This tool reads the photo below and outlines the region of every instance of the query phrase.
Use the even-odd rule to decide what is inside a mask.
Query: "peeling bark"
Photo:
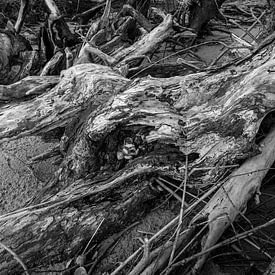
[[[96,200],[85,199],[79,200],[73,204],[68,203],[53,207],[38,208],[32,211],[25,211],[18,215],[14,215],[10,214],[10,217],[6,217],[6,221],[2,222],[0,230],[1,234],[0,240],[7,246],[15,250],[20,256],[29,269],[32,267],[40,265],[44,266],[48,264],[53,260],[59,262],[66,260],[75,256],[82,246],[87,243],[104,217],[104,222],[100,229],[94,242],[99,242],[109,234],[116,233],[128,223],[137,220],[143,212],[148,210],[150,203],[155,197],[148,185],[141,182],[138,186],[130,186],[124,185],[124,191],[113,191],[112,196],[105,194],[104,199],[101,203]],[[8,254],[4,251],[0,251],[1,260],[0,264],[1,274],[21,274],[22,270],[16,261]],[[115,192],[117,199],[108,202],[108,197],[113,198]],[[92,187],[86,183],[86,190]],[[101,201],[100,197],[96,198]]]
[[[116,170],[127,178],[135,178],[138,174],[123,173],[119,165],[130,167],[141,160],[144,164],[147,157],[155,156],[161,151],[166,158],[156,159],[154,163],[149,157],[146,170],[140,169],[138,175],[156,173],[171,176],[182,180],[184,176],[184,160],[187,155],[190,163],[190,182],[206,184],[214,181],[224,170],[221,165],[236,163],[236,159],[244,159],[253,153],[254,139],[260,124],[265,115],[273,109],[275,104],[273,92],[274,78],[270,70],[275,65],[272,54],[267,60],[257,59],[239,68],[235,68],[236,74],[232,74],[232,69],[213,74],[203,73],[165,79],[145,78],[131,81],[114,72],[108,67],[91,64],[77,65],[67,70],[57,86],[49,92],[30,101],[14,105],[8,108],[2,108],[1,131],[2,139],[9,137],[29,134],[67,124],[85,105],[89,115],[79,124],[76,132],[71,132],[72,138],[68,133],[62,138],[68,141],[58,183],[49,187],[37,201],[42,201],[44,218],[29,219],[30,227],[39,228],[45,224],[44,220],[50,220],[52,211],[70,211],[67,207],[60,207],[66,202],[75,205],[80,198],[86,198],[93,201],[99,195],[95,194],[96,187],[91,188],[89,183],[82,180],[76,181],[72,184],[63,178],[83,178],[89,174],[93,179],[102,168],[107,169],[108,165],[113,165],[112,171]],[[20,229],[18,227],[5,227],[20,216],[31,217],[29,212],[20,211],[2,218],[2,241],[16,250],[27,262],[31,255],[22,253],[15,241],[11,243],[7,240],[18,240],[13,233],[7,238],[6,228]],[[124,159],[124,164],[119,163],[117,155],[127,138],[135,138],[139,133],[141,137],[138,154],[129,159]],[[103,196],[115,182],[111,181],[96,192]],[[212,171],[201,172],[199,167],[217,166]],[[41,249],[34,244],[29,243],[31,250],[37,254]],[[19,116],[32,124],[17,123]],[[85,224],[90,218],[84,213],[81,218]],[[116,182],[121,182],[121,178],[115,173]],[[62,234],[70,234],[63,228]],[[53,248],[51,241],[47,239],[49,246]],[[168,164],[174,154],[172,165]],[[34,205],[31,211],[37,211]],[[29,232],[26,227],[22,232]],[[56,236],[52,240],[56,240]]]
[[[255,168],[257,162],[263,167],[270,166],[274,158],[274,150],[267,150],[275,137],[269,136],[261,146],[255,145],[255,138],[262,121],[275,107],[274,86],[275,82],[273,40],[238,64],[215,72],[203,72],[167,78],[154,78],[149,76],[132,80],[126,77],[129,66],[134,66],[137,59],[143,58],[174,33],[171,15],[166,15],[161,24],[154,28],[146,24],[148,32],[134,44],[109,54],[101,51],[110,41],[97,48],[87,43],[82,49],[75,65],[62,72],[59,81],[56,76],[26,78],[20,82],[7,86],[1,86],[1,97],[3,101],[17,99],[8,105],[0,106],[0,142],[32,134],[40,134],[59,127],[66,127],[58,148],[63,159],[55,179],[39,194],[34,198],[31,206],[0,216],[0,241],[17,253],[29,268],[49,261],[57,254],[56,262],[72,257],[88,241],[104,217],[104,224],[94,241],[99,242],[115,229],[119,230],[131,221],[136,220],[159,195],[150,189],[151,179],[160,175],[183,181],[188,168],[188,185],[201,187],[214,184],[226,173],[232,172],[226,166],[235,165],[251,157],[232,176],[208,203],[204,210],[193,219],[191,226],[202,220],[209,220],[209,231],[205,243],[197,242],[197,247],[208,249],[231,223],[258,189],[265,173],[259,172],[253,181],[250,174],[243,176],[241,182],[235,175]],[[21,271],[13,258],[0,251],[0,270],[14,274]],[[46,1],[55,20],[60,14],[52,1]],[[91,54],[102,60],[107,66],[89,63]],[[95,36],[98,32],[91,30],[91,42],[104,41]],[[197,262],[195,269],[199,270],[205,259],[206,255]],[[94,24],[95,29],[102,24],[106,27],[103,19]],[[226,215],[222,220],[216,218]],[[48,92],[42,92],[52,86]],[[188,167],[184,166],[188,158]],[[184,243],[190,241],[183,238]],[[101,34],[106,35],[105,29]]]
[[[46,92],[53,87],[59,82],[59,76],[46,76],[42,77],[38,76],[30,76],[32,77],[27,77],[13,84],[7,85],[0,85],[0,101],[11,101],[15,99],[20,99],[27,98],[34,95],[38,95]]]
[[[275,151],[274,147],[275,139],[275,130],[273,129],[262,143],[260,147],[261,152],[260,154],[249,159],[239,168],[232,173],[229,179],[217,192],[211,199],[201,212],[194,218],[191,224],[206,217],[209,223],[208,231],[205,235],[204,240],[201,244],[203,251],[209,248],[215,244],[221,236],[227,227],[229,227],[236,218],[239,215],[245,211],[248,201],[254,197],[254,196],[259,199],[261,184],[270,167],[271,167],[275,160]],[[193,269],[194,273],[199,272],[209,253],[206,253],[198,259]]]
[[[68,124],[69,121],[90,105],[91,110],[101,102],[105,102],[112,94],[117,92],[129,81],[107,67],[91,64],[83,64],[71,68],[65,72],[60,81],[52,90],[47,93],[32,100],[21,103],[12,103],[9,107],[5,106],[1,108],[0,114],[1,118],[1,138],[9,138],[13,136],[20,137],[45,131]]]

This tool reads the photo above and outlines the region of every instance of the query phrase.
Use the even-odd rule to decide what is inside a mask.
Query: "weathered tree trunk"
[[[225,170],[222,166],[235,163],[258,152],[254,143],[255,136],[262,120],[275,106],[273,91],[274,80],[272,70],[275,65],[271,48],[270,53],[265,59],[256,59],[245,65],[230,69],[215,73],[202,73],[166,79],[147,78],[131,81],[114,72],[108,67],[91,64],[77,65],[66,71],[60,82],[52,91],[28,102],[1,109],[1,138],[19,136],[64,125],[70,121],[75,113],[79,112],[86,101],[86,115],[75,131],[75,136],[64,135],[63,140],[71,140],[60,171],[58,184],[49,187],[41,205],[0,217],[1,222],[1,241],[14,249],[28,263],[36,258],[35,265],[49,256],[42,251],[56,251],[55,240],[61,236],[57,224],[63,224],[59,213],[72,215],[71,211],[80,204],[83,209],[87,209],[80,200],[85,197],[89,204],[98,198],[113,190],[112,186],[120,190],[120,183],[126,179],[132,181],[136,176],[161,174],[180,179],[184,178],[184,159],[188,156],[190,173],[189,183],[212,184]],[[116,172],[115,179],[104,180],[102,186],[93,185],[93,180],[78,180],[71,184],[68,178],[83,178],[88,175],[99,175],[103,169]],[[85,237],[73,238],[74,242],[67,245],[68,256],[82,240],[88,239],[95,230],[90,230]],[[72,222],[60,227],[64,236],[71,236],[72,232],[78,232],[80,227],[74,230],[76,224]],[[91,219],[95,220],[93,213],[91,217],[84,210],[76,213],[82,224],[91,224]],[[6,260],[2,264],[2,268],[16,268],[16,263],[12,258],[0,257]],[[127,155],[123,149],[127,141],[131,141],[136,152]],[[139,200],[142,193],[142,187],[130,185]],[[104,217],[106,202],[101,202],[104,207],[94,210],[100,217]],[[63,108],[57,95],[64,94],[68,107]],[[37,239],[33,237],[33,229],[42,234]],[[37,114],[30,120],[27,115],[32,114],[32,110]],[[203,167],[217,167],[206,172]],[[44,110],[44,117],[38,114],[39,109]],[[22,110],[20,115],[13,118],[16,111]],[[76,107],[73,98],[77,99],[80,107]],[[52,224],[53,214],[59,218]],[[44,230],[53,224],[54,230]],[[122,216],[116,222],[121,225]],[[117,191],[124,195],[128,191]],[[17,123],[21,115],[21,122]],[[136,136],[140,142],[135,141]]]
[[[254,161],[260,159],[263,166],[270,166],[274,156],[273,151],[268,153],[265,144],[273,143],[273,135],[260,146],[255,143],[255,138],[262,121],[275,107],[274,83],[274,36],[272,36],[248,57],[234,66],[213,72],[205,72],[168,78],[157,78],[147,77],[131,80],[126,77],[131,61],[142,58],[174,33],[172,26],[172,16],[166,15],[162,23],[133,44],[109,55],[96,48],[86,43],[80,52],[78,63],[88,62],[91,54],[100,58],[106,65],[88,63],[75,65],[63,72],[58,85],[56,77],[49,77],[49,86],[57,84],[49,91],[34,98],[28,98],[23,102],[13,102],[6,106],[0,106],[0,139],[4,141],[32,134],[40,134],[58,127],[67,127],[60,141],[60,155],[63,159],[55,179],[49,183],[46,189],[36,196],[28,207],[0,216],[0,241],[19,255],[28,268],[47,262],[57,255],[56,262],[76,256],[76,252],[89,240],[104,219],[94,241],[100,242],[109,234],[119,230],[138,218],[159,196],[151,187],[156,177],[163,176],[182,181],[186,180],[191,187],[212,185],[234,169],[236,165],[251,157],[251,163],[245,163],[234,173],[247,172],[254,167]],[[257,190],[263,176],[262,172],[248,187],[233,180],[228,180],[211,200],[200,214],[193,219],[191,226],[202,220],[208,221],[210,230],[205,243],[196,242],[195,253],[200,248],[208,249],[228,225],[229,221],[215,222],[216,217],[222,215],[234,219]],[[21,83],[31,88],[31,92],[24,87],[13,96],[6,96],[12,86],[2,86],[2,101],[40,93],[45,84],[38,78],[31,81],[27,79]],[[15,260],[4,251],[0,251],[0,271],[13,273],[20,272],[20,267]],[[244,194],[240,199],[232,189],[234,185]],[[201,257],[195,267],[198,271],[206,257]],[[224,198],[224,188],[232,198]],[[182,239],[186,244],[190,239]]]
[[[123,181],[128,179],[121,176],[121,180],[117,179],[112,179],[107,183],[102,185],[97,185],[91,181],[81,181],[83,186],[81,197],[68,199],[70,195],[66,200],[52,201],[40,206],[28,208],[22,212],[17,212],[1,216],[1,241],[7,246],[13,249],[21,258],[28,268],[47,264],[53,261],[60,262],[66,260],[75,256],[80,250],[89,240],[104,218],[104,221],[92,245],[103,240],[109,235],[117,232],[129,223],[139,220],[142,214],[152,206],[152,201],[156,198],[156,194],[150,189],[149,184],[142,180],[137,184],[133,185]],[[1,252],[0,274],[21,274],[22,270],[15,260],[4,251]],[[149,166],[138,167],[138,164],[132,173],[133,176],[152,170]],[[98,194],[92,199],[84,194],[92,189]],[[95,189],[107,190],[101,194]],[[118,187],[123,183],[123,189]]]

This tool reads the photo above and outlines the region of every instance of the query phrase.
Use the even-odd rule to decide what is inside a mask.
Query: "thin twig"
[[[168,187],[157,178],[154,180],[164,189],[168,192],[175,198],[180,202],[182,201],[182,200],[179,195],[175,193],[172,189]],[[185,206],[188,207],[188,205],[189,204],[185,203]]]
[[[179,236],[180,233],[183,220],[183,216],[185,203],[186,187],[188,178],[188,155],[186,155],[185,170],[185,175],[183,189],[182,199],[181,203],[180,214],[178,224],[178,226],[176,230],[176,236],[174,242],[172,251],[170,257],[168,265],[168,270],[172,263],[175,253]]]
[[[221,182],[215,185],[198,199],[198,200],[191,205],[184,211],[183,215],[186,215],[191,211],[201,202],[209,196],[219,188],[223,183],[224,185],[224,181],[221,181]],[[178,222],[179,216],[179,215],[173,219],[153,236],[148,240],[149,244],[155,240],[160,236],[167,230]],[[118,273],[132,260],[142,251],[143,247],[141,247],[138,249],[130,256],[115,269],[111,274],[112,275],[120,274]],[[186,232],[190,230],[193,227],[191,227],[186,230]]]
[[[130,225],[123,230],[116,234],[115,234],[109,238],[111,238],[111,241],[106,244],[103,248],[102,250],[97,256],[91,267],[88,272],[88,275],[89,275],[93,274],[95,269],[97,265],[108,251],[109,253],[111,249],[112,250],[119,240],[126,232],[139,224],[139,221],[136,222]]]
[[[1,242],[0,241],[0,246],[11,254],[17,262],[21,265],[23,269],[25,274],[28,275],[30,275],[26,266],[22,261],[18,255],[12,250]]]
[[[258,250],[259,252],[264,254],[267,258],[272,259],[272,256],[268,253],[264,251],[262,251],[264,250],[260,247],[254,242],[246,238],[243,240],[250,245]]]
[[[205,250],[195,254],[173,265],[174,267],[183,265],[199,257],[225,245],[227,245],[229,244],[248,237],[249,236],[253,235],[255,232],[265,228],[271,225],[275,224],[275,217],[268,222],[262,225],[255,227],[252,229],[227,239]]]
[[[255,20],[254,24],[250,27],[252,27],[255,23],[255,26],[258,22],[260,24],[263,30],[267,32],[267,30],[265,26],[260,20],[263,16],[264,15],[266,14],[266,11],[263,11],[259,17],[256,16],[253,11],[253,9],[251,6],[250,11],[252,16]]]
[[[198,238],[205,230],[208,226],[208,222],[206,222],[206,223],[201,229],[186,245],[178,254],[173,261],[173,263],[185,252],[188,247],[190,247],[190,245],[192,245],[197,238],[198,240]]]
[[[164,183],[165,183],[169,185],[170,185],[175,188],[175,189],[171,195],[175,194],[179,197],[176,199],[180,198],[177,194],[175,193],[178,191],[182,191],[183,193],[182,187],[181,189],[181,185],[178,186],[161,177],[158,177],[158,179],[160,182],[164,182],[163,185],[161,185],[164,189]],[[198,200],[199,198],[199,197],[187,191],[186,190],[186,194],[190,196],[194,199]],[[171,190],[170,188],[165,185],[167,189]],[[208,202],[205,201],[201,201],[205,204]],[[190,206],[188,205],[190,204],[186,204],[186,207]],[[194,187],[194,185],[190,186],[193,187]],[[170,195],[169,198],[171,197]],[[180,200],[181,203],[181,198]]]
[[[254,36],[239,24],[235,21],[235,20],[231,19],[229,21],[238,27],[243,31],[247,34],[245,35],[247,35],[252,39],[258,44],[257,41],[256,37]]]
[[[193,244],[195,240],[197,240],[199,236],[203,233],[208,226],[208,221],[204,222],[206,223],[199,231],[188,243],[178,254],[173,260],[169,267],[169,264],[164,271],[164,272],[161,273],[161,275],[170,274],[173,269],[174,269],[174,265],[173,265],[178,258],[184,253],[189,246]]]
[[[122,263],[121,263],[119,267],[114,270],[111,274],[111,275],[115,275],[119,273],[128,263],[132,260],[143,250],[143,246],[142,246],[138,249]],[[148,240],[148,244],[149,244],[158,237],[169,228],[175,224],[178,220],[179,216],[177,216],[165,226],[160,230],[153,236]]]
[[[86,254],[85,253],[94,237],[98,231],[105,219],[104,217],[99,224],[91,237],[84,250],[82,254]]]
[[[147,238],[145,238],[143,242],[142,238],[141,240],[143,244],[144,250],[142,258],[139,262],[132,270],[129,274],[130,275],[135,275],[140,274],[140,273],[143,269],[146,264],[148,263],[149,259],[149,243]]]
[[[229,46],[220,41],[207,41],[205,42],[185,48],[169,55],[154,62],[148,66],[144,68],[129,78],[132,79],[137,76],[141,73],[157,64],[164,60],[168,59],[174,56],[176,56],[181,53],[182,54],[191,50],[205,45],[214,44],[220,44],[224,45],[228,47]]]

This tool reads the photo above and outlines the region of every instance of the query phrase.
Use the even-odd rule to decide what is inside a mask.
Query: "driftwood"
[[[142,59],[164,41],[174,35],[172,15],[164,16],[163,22],[153,29],[146,23],[148,33],[131,45],[109,54],[103,51],[105,44],[96,47],[99,36],[96,29],[103,24],[106,28],[100,35],[108,34],[106,16],[110,7],[108,0],[102,17],[91,29],[89,40],[85,42],[73,66],[62,72],[59,81],[56,76],[48,77],[47,86],[42,77],[24,79],[19,83],[12,84],[17,92],[8,96],[11,86],[1,86],[2,100],[18,99],[8,105],[0,106],[0,142],[33,134],[40,134],[59,127],[66,127],[60,142],[59,153],[63,160],[54,180],[32,200],[32,204],[22,209],[0,216],[0,242],[17,254],[29,269],[54,260],[58,262],[72,258],[88,241],[101,224],[93,242],[102,242],[108,234],[115,233],[137,219],[155,203],[160,196],[152,187],[159,176],[186,183],[191,188],[210,186],[218,182],[220,188],[203,209],[190,221],[188,233],[179,237],[175,248],[185,247],[181,252],[187,259],[180,262],[170,261],[168,269],[179,268],[186,272],[199,271],[207,255],[207,251],[217,240],[226,228],[244,209],[248,200],[258,193],[262,178],[274,160],[274,150],[268,150],[274,142],[274,130],[258,145],[254,141],[262,121],[275,107],[274,84],[274,35],[270,37],[248,57],[233,65],[219,70],[166,78],[147,77],[132,79],[127,78],[128,70],[137,60]],[[173,242],[167,242],[160,260],[155,252],[151,254],[152,263],[146,260],[146,265],[137,266],[135,270],[144,274],[154,266],[162,268],[174,251]],[[13,275],[23,270],[16,260],[4,251],[0,251],[0,269]],[[198,239],[189,248],[190,240],[199,233],[206,237]],[[91,63],[91,54],[102,61],[104,65]],[[231,172],[231,177],[221,185],[220,179]],[[190,253],[199,253],[196,257],[189,259]],[[55,86],[43,94],[42,90],[51,86]],[[243,163],[237,170],[232,171],[239,163]],[[253,181],[250,172],[260,169],[253,175]],[[200,228],[202,220],[207,227]],[[171,224],[179,222],[177,217]],[[33,99],[34,94],[41,94]],[[117,274],[120,267],[112,274]]]
[[[230,226],[237,216],[242,216],[246,209],[247,203],[250,199],[254,198],[257,204],[259,203],[260,189],[262,181],[275,160],[274,141],[275,143],[275,129],[273,128],[265,139],[260,145],[261,149],[261,153],[251,158],[244,163],[229,176],[229,179],[224,182],[219,189],[205,206],[193,219],[190,223],[190,227],[194,226],[201,223],[201,221],[207,222],[207,228],[205,225],[201,226],[200,238],[196,239],[191,246],[198,246],[199,248],[196,255],[195,251],[192,251],[193,256],[188,257],[188,253],[190,249],[186,247],[180,251],[179,255],[185,255],[185,259],[174,264],[171,264],[170,271],[181,267],[185,274],[199,274],[201,268],[210,252],[212,251],[212,248],[222,235],[226,228]],[[192,263],[192,268],[187,264],[195,260],[196,264]],[[237,236],[235,241],[239,240]],[[171,246],[166,249],[171,249]],[[183,239],[182,242],[187,240]]]
[[[15,24],[15,29],[17,33],[19,33],[21,29],[24,22],[25,15],[26,15],[29,3],[29,0],[21,0],[20,10],[19,11],[16,23]]]
[[[0,84],[8,84],[21,78],[22,78],[21,74],[23,70],[25,65],[30,61],[24,58],[23,54],[32,50],[30,43],[22,36],[16,33],[14,29],[0,29],[0,45],[1,49],[0,56]],[[21,65],[21,69],[14,75],[11,71],[11,67],[15,65]]]
[[[272,86],[274,62],[272,52],[264,60],[256,58],[252,62],[234,69],[234,75],[231,69],[212,74],[202,73],[166,79],[147,78],[130,81],[114,72],[108,67],[90,64],[77,65],[67,70],[60,82],[53,90],[32,100],[24,105],[2,109],[1,139],[17,135],[34,133],[42,129],[48,129],[66,124],[72,117],[73,113],[79,111],[72,99],[77,95],[78,102],[91,102],[91,94],[87,95],[87,91],[93,91],[94,96],[98,91],[104,91],[103,100],[94,97],[97,101],[90,106],[89,112],[66,154],[60,170],[60,182],[48,190],[41,209],[34,207],[27,211],[21,211],[1,217],[1,241],[12,248],[18,247],[17,240],[22,244],[22,249],[18,252],[25,261],[35,256],[43,245],[43,238],[39,239],[39,247],[26,242],[30,249],[29,254],[22,235],[18,240],[18,233],[11,233],[10,228],[17,229],[27,234],[34,228],[46,227],[45,222],[30,219],[32,211],[49,213],[45,210],[60,211],[61,204],[70,202],[71,208],[81,198],[86,197],[93,201],[95,192],[106,193],[113,183],[104,183],[101,191],[93,186],[93,182],[80,180],[71,185],[64,179],[68,177],[82,178],[92,171],[97,174],[101,168],[115,162],[119,166],[118,154],[125,143],[126,138],[135,138],[140,131],[141,145],[134,144],[140,152],[129,160],[124,155],[124,160],[130,168],[138,159],[152,155],[154,159],[159,151],[167,158],[166,167],[172,151],[176,158],[172,160],[174,170],[166,170],[158,159],[149,163],[145,170],[139,163],[141,171],[135,175],[155,174],[157,167],[163,167],[161,174],[184,179],[184,158],[188,155],[190,174],[189,181],[204,184],[210,184],[224,172],[223,165],[236,163],[236,159],[244,159],[259,152],[255,149],[254,139],[262,120],[274,107]],[[45,118],[37,115],[38,120],[29,124],[13,123],[11,114],[20,106],[20,110],[31,110],[31,106],[36,106],[35,113],[43,106],[49,113],[44,113]],[[55,102],[61,102],[55,95],[58,91],[74,106],[73,110],[59,107]],[[16,267],[16,264],[10,257],[2,267]],[[22,111],[20,115],[28,121],[26,115],[32,112]],[[217,167],[205,172],[199,170],[204,167]],[[125,178],[133,178],[130,172],[122,173]],[[70,231],[70,226],[62,229],[64,234]],[[45,230],[45,242],[51,246]],[[43,219],[52,220],[46,213]],[[16,223],[18,226],[10,227],[9,223]],[[63,136],[64,140],[70,140],[70,136]],[[53,101],[46,100],[50,94]],[[93,230],[85,237],[90,238]],[[78,219],[85,221],[85,215]],[[115,182],[121,181],[117,175]],[[49,101],[48,109],[44,106]],[[109,144],[112,139],[116,144]],[[60,194],[53,195],[60,189]],[[50,195],[52,199],[45,200]],[[102,146],[103,141],[107,147]],[[86,91],[83,87],[88,87]]]
[[[58,262],[69,258],[76,254],[81,246],[86,244],[104,217],[104,222],[101,227],[96,239],[97,242],[102,240],[108,235],[116,232],[125,226],[126,223],[138,220],[143,212],[147,211],[156,196],[151,190],[147,182],[142,181],[137,185],[129,185],[123,182],[128,179],[123,174],[119,177],[109,181],[105,186],[96,185],[95,182],[82,182],[84,193],[80,197],[67,200],[67,202],[63,202],[62,199],[58,202],[54,200],[39,207],[31,207],[23,212],[6,215],[1,217],[1,234],[4,238],[1,237],[1,241],[7,246],[13,249],[19,244],[20,248],[15,250],[29,268],[50,262],[54,258]],[[11,274],[19,273],[21,268],[12,257],[7,257],[5,252],[1,251],[1,271]],[[137,166],[130,169],[133,177],[146,172],[153,172],[149,166],[137,162]],[[84,194],[92,189],[100,196],[95,195],[95,200],[91,200]],[[122,193],[117,189],[121,183],[124,183]],[[104,199],[103,202],[99,193],[105,189],[107,191],[102,193]],[[115,192],[117,195],[117,201],[113,201]],[[108,196],[112,203],[108,202]],[[156,171],[159,169],[166,169],[159,167]]]
[[[48,76],[44,77],[34,76],[30,76],[32,77],[27,77],[13,84],[7,85],[0,85],[0,101],[13,101],[16,99],[20,99],[25,98],[29,96],[38,95],[46,92],[51,88],[55,86],[59,81],[59,76]]]

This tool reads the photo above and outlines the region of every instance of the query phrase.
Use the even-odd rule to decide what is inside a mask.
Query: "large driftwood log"
[[[125,78],[117,71],[115,71],[108,67],[91,64],[76,65],[62,74],[60,83],[48,93],[31,101],[1,109],[1,128],[0,139],[9,138],[13,136],[21,136],[38,133],[42,129],[46,131],[56,127],[65,126],[71,118],[75,117],[89,106],[93,110],[93,105],[97,106],[104,102],[110,97],[118,92],[123,90],[123,86],[131,81]],[[169,14],[161,24],[133,45],[116,54],[112,57],[113,63],[110,65],[118,67],[126,61],[145,54],[149,52],[171,34],[172,18]]]
[[[75,256],[86,242],[87,243],[103,219],[105,219],[93,243],[99,242],[104,239],[109,235],[117,232],[130,222],[138,220],[142,214],[152,206],[152,200],[156,199],[156,194],[150,188],[148,182],[143,181],[133,184],[127,184],[127,180],[131,179],[131,177],[159,171],[167,169],[164,167],[159,167],[153,168],[143,160],[140,160],[116,177],[112,177],[108,180],[97,183],[93,181],[81,181],[74,183],[82,185],[82,191],[76,197],[69,194],[70,192],[58,195],[50,201],[39,206],[26,208],[24,211],[16,211],[7,215],[1,216],[1,241],[7,246],[13,249],[23,260],[28,268],[40,265],[44,266],[50,263],[53,259],[57,262],[63,261]],[[21,274],[22,269],[12,257],[4,251],[1,252],[0,274]],[[91,199],[87,194],[93,190],[95,196]],[[154,159],[148,159],[148,163],[152,163]],[[123,182],[123,188],[119,187]]]
[[[254,197],[256,203],[259,203],[260,189],[262,181],[275,160],[275,152],[274,148],[275,136],[275,128],[273,126],[266,138],[260,143],[261,153],[247,160],[226,179],[228,180],[222,181],[218,190],[200,212],[194,217],[189,226],[191,228],[196,226],[201,229],[199,238],[194,238],[191,247],[185,246],[179,253],[182,257],[185,256],[183,260],[179,260],[179,254],[168,268],[170,272],[176,269],[180,269],[183,274],[199,274],[200,271],[207,257],[212,250],[212,248],[219,239],[223,233],[239,215],[246,220],[243,214],[246,210],[247,202]],[[190,240],[197,235],[198,230],[190,235]],[[179,248],[181,243],[185,243],[186,239],[181,239],[178,244]],[[158,264],[157,260],[152,264]],[[240,240],[237,237],[234,241]],[[171,249],[171,244],[167,249]],[[192,253],[189,252],[193,248]]]
[[[229,227],[236,218],[239,215],[245,212],[247,206],[247,202],[255,196],[256,203],[259,203],[260,190],[261,184],[269,169],[275,161],[275,128],[273,127],[270,132],[260,146],[261,153],[247,160],[240,168],[235,170],[231,175],[229,179],[218,191],[211,199],[201,212],[196,216],[192,222],[193,224],[205,217],[209,222],[209,227],[205,236],[206,236],[203,242],[201,243],[203,251],[208,249],[216,243],[227,227]],[[199,272],[209,253],[206,253],[198,259],[193,271]]]
[[[186,170],[190,170],[188,177],[188,186],[204,186],[217,182],[224,173],[228,173],[228,165],[235,165],[250,157],[257,158],[262,149],[255,144],[255,137],[262,121],[275,107],[274,84],[274,65],[273,38],[266,44],[265,51],[254,51],[247,63],[243,63],[215,72],[205,72],[169,78],[153,78],[149,76],[144,78],[131,80],[122,75],[120,69],[130,61],[147,53],[173,33],[171,16],[167,15],[161,24],[134,44],[111,56],[103,55],[96,49],[98,54],[113,68],[89,63],[76,65],[63,72],[58,84],[47,93],[20,103],[16,102],[0,107],[0,139],[3,141],[28,135],[43,133],[58,127],[67,127],[59,145],[63,160],[55,180],[49,183],[46,189],[33,200],[34,205],[0,216],[0,241],[19,255],[28,268],[47,262],[55,256],[57,262],[75,256],[76,251],[88,241],[104,217],[104,224],[97,234],[96,241],[101,242],[115,228],[119,230],[132,220],[136,219],[157,196],[150,187],[150,180],[160,175],[180,180],[185,180]],[[259,174],[259,179],[248,186],[236,183],[240,190],[245,190],[242,198],[237,200],[235,191],[229,201],[224,198],[224,187],[231,196],[234,181],[229,181],[209,203],[191,225],[202,219],[210,222],[206,243],[197,246],[207,248],[216,241],[228,224],[228,220],[223,221],[223,226],[216,222],[216,216],[225,214],[233,220],[259,186],[263,174]],[[0,269],[13,274],[20,271],[20,267],[15,260],[4,251],[0,251]],[[260,156],[268,156],[267,161],[262,161],[263,166],[270,165],[274,154],[266,154],[265,148]],[[41,93],[41,83],[39,79],[30,84]],[[199,269],[205,257],[202,257],[195,268]],[[9,87],[4,85],[3,90],[8,91]],[[27,94],[24,88],[20,94]],[[53,77],[53,85],[57,79]]]
[[[21,105],[22,110],[35,106],[35,110],[44,110],[44,117],[33,116],[32,127],[27,123],[22,125],[7,114],[15,114],[16,109],[20,110],[20,104],[6,108],[2,107],[1,134],[2,139],[36,132],[42,129],[49,129],[68,123],[76,112],[80,111],[81,107],[73,108],[74,98],[86,105],[88,112],[76,130],[76,135],[73,139],[66,133],[63,140],[71,140],[60,170],[59,183],[50,187],[47,193],[51,198],[43,197],[41,206],[33,206],[27,211],[20,210],[12,214],[0,217],[1,223],[1,241],[13,249],[28,263],[30,258],[34,260],[33,265],[40,263],[46,255],[36,256],[47,243],[47,248],[54,247],[52,243],[61,234],[58,230],[51,231],[51,239],[45,230],[52,219],[52,211],[70,211],[79,204],[79,200],[85,197],[90,201],[104,195],[114,183],[122,183],[120,176],[132,180],[138,175],[150,175],[158,173],[184,179],[184,158],[189,156],[190,182],[206,184],[211,183],[225,171],[222,165],[231,164],[258,152],[255,148],[254,139],[262,120],[274,107],[273,83],[275,79],[272,70],[275,64],[273,57],[274,53],[269,49],[270,54],[262,59],[257,56],[248,64],[216,73],[203,73],[165,79],[145,78],[131,81],[114,72],[108,67],[91,64],[76,65],[65,72],[59,84],[48,93]],[[93,180],[80,180],[70,184],[65,178],[81,178],[88,175],[92,177],[111,166],[113,171],[118,171],[113,181],[103,183],[102,187],[93,186]],[[131,140],[136,151],[132,154],[120,154],[125,142]],[[16,262],[10,257],[6,257],[2,267],[17,267]],[[74,223],[62,228],[62,234],[69,236]],[[61,108],[59,96],[65,96],[67,107],[72,104],[71,108]],[[78,213],[80,219],[86,225],[91,218],[85,214]],[[43,236],[32,243],[34,227]],[[139,172],[135,174],[131,168],[124,173],[125,167],[134,167],[138,162]],[[22,111],[20,116],[28,121],[26,115],[33,112]],[[74,251],[74,243],[67,246],[67,251]],[[91,236],[94,230],[90,230],[85,237],[86,241]],[[206,171],[199,168],[214,167],[217,168]],[[139,136],[139,143],[132,140]],[[161,152],[162,158],[155,157]],[[138,160],[144,158],[141,165]],[[138,196],[142,193],[136,190]],[[152,154],[154,161],[150,160]],[[148,163],[144,162],[148,157]],[[146,164],[146,169],[142,166]]]

